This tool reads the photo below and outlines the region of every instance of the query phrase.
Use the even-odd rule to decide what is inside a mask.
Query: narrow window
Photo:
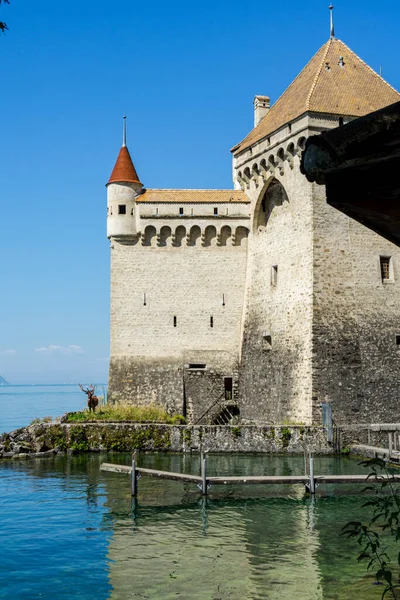
[[[217,216],[218,214],[218,207],[214,207],[214,216]]]
[[[179,210],[179,214],[181,217],[184,213],[184,211],[183,207],[180,207]]]
[[[400,347],[400,336],[398,333],[396,336],[396,345]]]
[[[231,400],[233,396],[233,378],[231,377],[226,377],[225,376],[224,381],[225,400]]]
[[[125,215],[126,213],[126,205],[118,205],[118,214]]]
[[[226,211],[226,215],[230,214],[229,213],[229,208],[227,208]]]
[[[160,215],[159,214],[159,210],[160,209],[156,208],[156,216]]]
[[[131,216],[135,215],[134,214],[134,210],[132,207],[131,212]]]
[[[173,326],[176,327],[177,327],[177,318],[175,315],[173,318]]]
[[[343,117],[339,117],[339,127],[343,126],[344,122],[344,121]]]
[[[112,205],[110,208],[110,215],[112,215]]]
[[[391,257],[389,256],[380,256],[380,266],[381,278],[382,282],[386,282],[391,280],[393,279],[392,274],[392,270]]]
[[[291,133],[292,131],[292,126],[289,122],[288,127],[288,132]]]
[[[275,287],[276,285],[277,287],[278,277],[278,267],[277,265],[273,265],[271,268],[271,285]]]
[[[266,350],[272,350],[272,338],[269,332],[263,332],[263,337],[262,335],[263,341],[263,349]]]
[[[210,316],[210,326],[212,329],[214,325],[214,321],[213,316]]]
[[[194,214],[194,210],[192,207],[191,212],[191,216],[195,215]]]
[[[223,292],[222,297],[222,305],[224,308],[225,304],[225,295]]]
[[[147,302],[146,296],[146,292],[144,292],[143,297],[143,305],[146,306]]]

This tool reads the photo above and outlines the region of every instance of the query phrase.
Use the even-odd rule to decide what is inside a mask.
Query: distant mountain
[[[5,380],[1,375],[0,378],[0,385],[5,385],[9,384],[9,382]]]

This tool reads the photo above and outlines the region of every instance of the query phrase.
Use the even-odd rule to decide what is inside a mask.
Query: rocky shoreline
[[[302,453],[306,450],[318,454],[330,454],[335,452],[334,446],[326,441],[326,430],[322,427],[296,426],[267,426],[245,425],[238,426],[220,425],[172,425],[153,423],[111,422],[98,421],[94,422],[66,423],[69,416],[65,415],[48,423],[37,423],[0,435],[0,459],[23,459],[49,456],[60,453],[95,452],[103,451],[130,452],[134,450],[153,451],[192,452],[201,448],[214,452],[231,452]]]

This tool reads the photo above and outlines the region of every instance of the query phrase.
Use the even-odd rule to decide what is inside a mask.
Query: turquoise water
[[[90,454],[18,461],[0,461],[0,537],[2,550],[0,564],[0,598],[17,600],[42,599],[88,599],[221,600],[372,600],[380,598],[382,590],[356,561],[358,549],[355,543],[340,536],[342,526],[349,520],[362,518],[367,513],[361,506],[364,500],[357,485],[320,487],[314,500],[307,497],[302,486],[215,486],[206,500],[200,497],[196,486],[141,477],[138,500],[131,500],[129,476],[99,471],[101,461],[130,463],[130,456],[122,454]],[[1,428],[8,429],[25,424],[35,417],[60,414],[83,406],[81,392],[66,387],[52,389],[16,391],[13,400],[5,388],[0,391],[1,406],[8,405],[8,415],[1,414]],[[208,469],[209,475],[303,474],[303,457],[252,455],[209,455]],[[199,456],[155,454],[139,455],[141,466],[199,474]],[[346,458],[323,457],[315,459],[315,473],[360,473],[357,462]]]
[[[3,550],[0,565],[0,598],[21,599],[39,598],[120,599],[136,598],[201,600],[288,599],[374,600],[381,591],[365,573],[365,567],[356,563],[357,548],[354,543],[340,536],[341,528],[348,520],[358,518],[363,514],[361,497],[356,495],[354,486],[320,488],[315,501],[305,496],[302,486],[270,487],[248,486],[210,489],[210,498],[201,499],[194,485],[143,478],[139,480],[138,501],[131,500],[129,476],[99,471],[100,461],[105,460],[129,464],[130,455],[92,455],[0,462],[0,535]],[[230,456],[210,455],[209,474],[302,473],[302,457]],[[179,455],[148,454],[139,457],[143,466],[199,473],[199,458]],[[347,459],[317,458],[315,467],[317,473],[360,472],[357,462]]]
[[[67,385],[12,385],[0,386],[0,433],[9,431],[28,425],[33,419],[47,416],[56,417],[68,412],[79,410],[87,407],[87,396],[79,389],[78,385]],[[96,395],[104,395],[105,386],[99,384],[96,389]]]

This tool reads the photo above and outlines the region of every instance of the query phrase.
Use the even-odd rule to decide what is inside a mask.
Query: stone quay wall
[[[96,422],[86,423],[72,423],[53,422],[32,425],[12,432],[0,435],[0,458],[27,458],[68,451],[80,452],[99,451],[131,452],[136,449],[142,451],[157,451],[188,452],[202,450],[213,452],[237,453],[283,453],[298,454],[306,451],[318,454],[331,454],[336,450],[333,445],[326,441],[326,430],[321,427],[291,426],[191,426],[179,425]]]

